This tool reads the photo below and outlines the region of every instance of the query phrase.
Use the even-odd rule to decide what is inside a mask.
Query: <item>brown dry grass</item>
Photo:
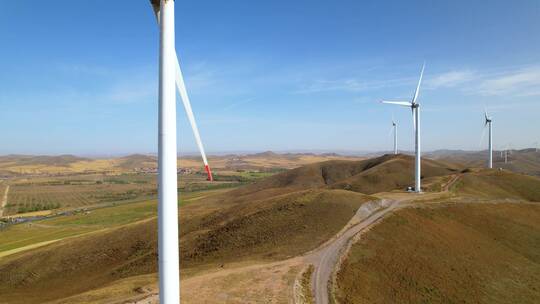
[[[339,190],[312,190],[277,196],[266,200],[251,200],[245,197],[238,202],[220,203],[223,198],[210,200],[199,200],[181,208],[181,235],[180,240],[183,275],[189,276],[202,270],[240,261],[280,260],[313,249],[337,233],[353,215],[359,206],[371,198],[361,194]],[[0,292],[5,300],[11,303],[34,303],[62,298],[99,288],[128,277],[156,272],[156,220],[150,220],[55,243],[41,248],[9,256],[0,261]]]
[[[461,204],[437,209],[426,208],[404,209],[393,215],[374,228],[353,246],[338,275],[338,288],[337,297],[341,303],[539,303],[540,297],[540,205],[522,204]]]
[[[535,201],[540,202],[540,178],[526,175],[519,174],[508,171],[503,171],[483,169],[484,170],[475,170],[462,175],[457,183],[451,189],[452,191],[463,195],[491,199],[509,199]]]
[[[277,188],[291,191],[309,188],[320,188],[343,189],[368,194],[397,189],[403,189],[407,186],[414,184],[413,176],[414,160],[411,156],[403,155],[386,155],[376,158],[359,161],[335,160],[312,164],[281,173],[262,180],[253,185],[236,190],[238,194],[252,193]],[[430,160],[423,160],[423,177],[427,178],[446,175],[458,172],[455,168]]]

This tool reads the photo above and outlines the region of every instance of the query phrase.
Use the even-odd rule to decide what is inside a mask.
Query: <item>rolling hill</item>
[[[237,190],[233,193],[238,195],[278,188],[294,191],[295,189],[318,188],[340,189],[349,190],[366,194],[372,194],[384,191],[389,191],[397,189],[402,190],[407,186],[414,184],[413,174],[414,158],[410,156],[400,154],[398,155],[386,155],[368,160],[354,161],[338,160],[312,164],[304,166],[271,176],[254,184]],[[423,178],[441,176],[459,172],[457,167],[424,158],[422,165]]]
[[[281,260],[313,249],[337,233],[348,221],[362,204],[372,198],[362,194],[342,190],[316,189],[278,195],[265,199],[247,198],[221,205],[225,197],[208,200],[201,200],[181,208],[180,215],[181,226],[180,245],[183,275],[188,275],[200,268],[217,267],[223,264],[249,260]],[[143,274],[151,274],[157,271],[156,223],[155,218],[120,227],[65,240],[29,251],[11,255],[0,260],[0,291],[3,300],[13,303],[36,303],[63,298],[106,285],[121,279]]]
[[[13,155],[0,156],[0,174],[4,176],[34,175],[61,174],[76,174],[93,172],[100,173],[115,173],[138,172],[147,170],[151,171],[157,167],[157,159],[154,155],[138,154],[109,158],[89,158],[70,155],[49,156]],[[223,172],[233,172],[249,170],[262,171],[295,168],[307,164],[329,160],[342,159],[357,160],[362,158],[342,156],[334,154],[287,153],[282,154],[269,152],[241,155],[229,155],[209,156],[209,162],[214,171]],[[200,156],[182,156],[178,158],[178,167],[187,168],[197,171],[203,171],[203,165]]]

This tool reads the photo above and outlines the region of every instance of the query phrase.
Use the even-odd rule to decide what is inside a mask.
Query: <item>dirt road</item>
[[[294,296],[295,279],[297,280],[302,269],[311,263],[315,268],[312,279],[312,287],[315,292],[316,303],[328,303],[328,282],[343,251],[347,246],[351,238],[360,232],[370,227],[398,206],[399,201],[391,199],[383,199],[367,203],[361,206],[346,226],[334,237],[318,248],[301,256],[277,262],[236,267],[194,276],[182,280],[182,298],[185,303],[275,303],[290,303]],[[137,304],[158,303],[158,294],[152,294],[127,302]]]
[[[10,187],[10,185],[7,185],[5,189],[4,196],[3,194],[2,200],[0,204],[0,217],[3,216],[4,212],[4,209],[7,204],[7,200]]]
[[[453,185],[455,185],[461,176],[461,174],[457,174],[453,176],[452,177],[447,183],[442,186],[442,192],[448,192]]]
[[[442,193],[426,193],[419,196],[414,194],[407,193],[389,192],[376,195],[381,199],[367,203],[360,207],[348,224],[334,237],[316,249],[301,256],[277,262],[235,267],[199,275],[182,280],[182,288],[183,302],[190,303],[291,303],[297,298],[293,286],[297,284],[302,272],[309,265],[313,265],[314,269],[311,282],[312,293],[316,304],[329,304],[329,283],[333,278],[336,267],[339,267],[340,260],[355,238],[365,232],[395,210],[416,205],[410,202],[420,198],[429,199],[438,197]],[[140,304],[157,303],[159,296],[155,293],[125,302]],[[452,179],[448,184],[453,184],[456,179]]]
[[[328,285],[341,254],[348,244],[352,237],[365,230],[383,218],[387,214],[393,211],[398,205],[400,201],[382,199],[382,200],[368,203],[360,208],[351,222],[356,223],[349,226],[347,230],[341,233],[327,244],[306,257],[307,263],[314,265],[315,269],[312,279],[312,286],[315,298],[315,303],[320,304],[326,304],[329,302]]]

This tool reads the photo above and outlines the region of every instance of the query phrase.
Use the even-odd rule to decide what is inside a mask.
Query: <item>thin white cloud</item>
[[[540,66],[536,65],[531,65],[518,68],[511,68],[483,71],[477,71],[469,69],[452,70],[438,74],[425,75],[425,79],[426,89],[432,90],[439,89],[456,89],[467,95],[492,96],[513,96],[517,97],[536,96],[540,96]],[[355,78],[349,78],[329,80],[317,80],[302,84],[298,84],[300,88],[293,93],[305,94],[334,91],[353,92],[353,93],[395,87],[401,87],[415,84],[417,80],[414,76],[406,78],[396,78],[392,79],[378,80]]]
[[[356,92],[372,90],[390,87],[401,86],[413,84],[415,80],[412,78],[400,78],[384,80],[367,80],[352,78],[347,79],[329,80],[319,80],[311,82],[295,92],[300,94],[307,93],[315,93],[329,91],[343,91]]]
[[[462,71],[452,71],[443,73],[429,79],[426,84],[429,88],[434,89],[442,87],[454,87],[461,84],[472,81],[479,76],[474,72],[469,70],[464,70]]]
[[[146,81],[134,80],[130,83],[125,83],[120,85],[116,85],[110,89],[110,91],[103,96],[103,99],[118,103],[133,103],[144,102],[158,99],[157,98],[157,84],[153,81],[150,80]]]
[[[511,71],[491,77],[486,77],[478,86],[478,93],[488,96],[491,95],[503,95],[526,96],[535,96],[540,95],[540,66],[533,66],[531,67],[524,68],[517,70]]]

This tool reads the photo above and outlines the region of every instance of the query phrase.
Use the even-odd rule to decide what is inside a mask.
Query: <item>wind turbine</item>
[[[213,181],[213,177],[212,172],[209,165],[199,131],[196,122],[192,109],[188,93],[187,92],[179,62],[178,57],[175,50],[174,54],[175,66],[175,79],[176,87],[180,95],[190,124],[199,150],[202,158],[207,176],[207,181]],[[150,0],[153,8],[156,19],[159,26],[160,20],[160,0]]]
[[[513,144],[509,143],[506,145],[505,154],[505,164],[508,163],[508,155],[511,155],[512,154],[511,149],[512,149],[512,145]]]
[[[493,168],[493,150],[492,123],[492,117],[488,115],[487,109],[486,111],[485,109],[485,121],[483,133],[482,137],[484,136],[485,128],[488,127],[489,129],[488,152],[488,168]]]
[[[393,132],[393,144],[394,148],[393,151],[394,155],[396,155],[398,154],[397,143],[397,124],[394,119],[394,117],[392,117],[392,127],[390,130],[390,136]]]
[[[411,101],[381,101],[382,103],[391,104],[408,107],[410,107],[412,111],[413,118],[413,122],[415,133],[415,192],[420,193],[421,191],[421,157],[420,118],[420,105],[417,100],[419,93],[425,66],[425,62],[422,67],[419,80],[413,97]]]
[[[159,290],[160,303],[165,304],[179,303],[180,297],[178,224],[177,161],[176,128],[176,98],[175,83],[177,61],[175,51],[175,29],[174,0],[150,0],[158,18],[160,31],[159,48],[159,69],[158,150],[158,256]]]

